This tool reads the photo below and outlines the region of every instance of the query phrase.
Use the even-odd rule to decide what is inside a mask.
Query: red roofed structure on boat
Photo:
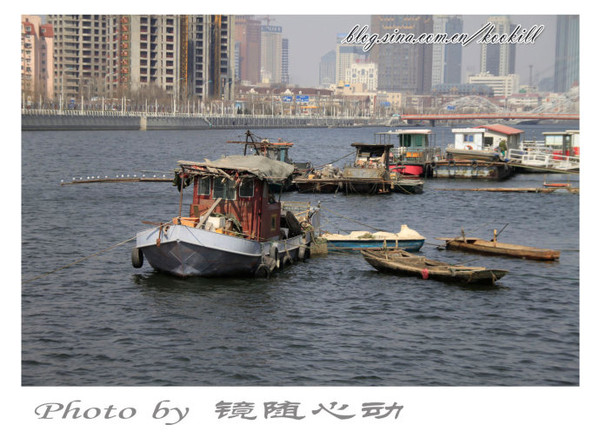
[[[498,124],[493,124],[491,125],[483,125],[476,127],[485,129],[484,141],[487,146],[495,147],[499,147],[502,142],[504,142],[505,147],[509,149],[518,148],[521,141],[520,135],[524,133],[524,130],[504,125]]]
[[[520,134],[524,133],[524,131],[519,129],[504,125],[498,124],[495,124],[491,125],[482,125],[475,128],[483,128],[489,131],[491,131],[507,135],[513,135]]]

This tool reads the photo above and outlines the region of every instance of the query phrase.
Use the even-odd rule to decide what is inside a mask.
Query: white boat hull
[[[136,237],[136,248],[141,250],[145,260],[156,270],[182,277],[197,276],[207,277],[226,276],[248,276],[255,275],[260,266],[272,267],[285,265],[298,259],[301,247],[308,245],[307,236],[297,236],[289,239],[265,242],[260,242],[182,225],[170,225],[150,229],[139,232]],[[268,264],[270,257],[273,263]]]

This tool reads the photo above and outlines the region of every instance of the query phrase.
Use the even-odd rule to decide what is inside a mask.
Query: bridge
[[[579,114],[545,113],[540,113],[521,112],[517,113],[483,113],[459,114],[455,113],[443,114],[403,114],[399,116],[400,120],[407,121],[430,121],[434,125],[436,121],[465,120],[479,120],[484,119],[507,120],[567,120],[571,121],[580,119]]]

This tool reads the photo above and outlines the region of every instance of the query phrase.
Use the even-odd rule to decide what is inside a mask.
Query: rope
[[[136,239],[136,236],[133,237],[126,240],[113,245],[90,255],[77,260],[71,263],[58,268],[48,272],[44,273],[32,278],[22,281],[23,284],[28,283],[33,281],[39,279],[67,268],[91,258],[103,253]]]
[[[333,214],[345,219],[349,220],[358,224],[361,225],[365,226],[372,229],[376,231],[383,231],[379,229],[372,226],[347,217],[328,209],[325,207],[321,206],[321,208]]]
[[[316,169],[327,166],[327,165],[332,164],[345,158],[352,155],[355,155],[356,152],[352,152],[342,157],[328,163],[313,167]]]

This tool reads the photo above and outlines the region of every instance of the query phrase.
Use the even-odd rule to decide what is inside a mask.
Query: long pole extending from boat
[[[106,178],[81,179],[77,180],[75,179],[71,181],[61,181],[61,186],[68,185],[80,184],[97,183],[118,183],[141,182],[172,182],[174,178],[160,177],[132,177],[110,178],[106,177]]]

